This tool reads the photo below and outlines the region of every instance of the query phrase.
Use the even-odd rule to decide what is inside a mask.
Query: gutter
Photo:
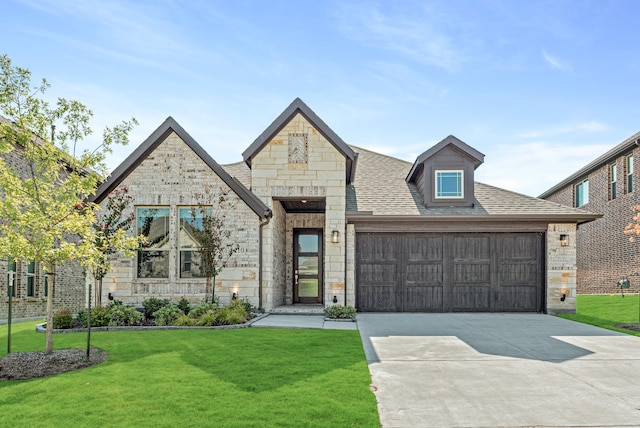
[[[347,212],[347,218],[348,222],[403,222],[431,222],[438,223],[445,222],[449,223],[454,222],[505,222],[524,221],[526,222],[537,221],[553,223],[560,223],[575,222],[579,224],[596,220],[602,217],[602,214],[585,213],[569,214],[526,214],[520,215],[498,214],[476,215],[460,215],[456,216],[446,215],[373,215],[371,211]]]

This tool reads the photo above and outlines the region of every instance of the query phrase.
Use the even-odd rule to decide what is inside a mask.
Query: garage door
[[[359,311],[418,312],[449,312],[453,311],[476,312],[540,312],[543,308],[543,239],[540,233],[445,233],[441,234],[409,233],[358,233],[356,237],[356,272],[357,306]]]

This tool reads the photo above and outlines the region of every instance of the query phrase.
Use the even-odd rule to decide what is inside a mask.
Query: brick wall
[[[622,275],[626,275],[639,270],[640,252],[640,243],[630,243],[627,235],[623,234],[624,227],[632,220],[632,206],[640,204],[640,185],[638,180],[640,172],[640,149],[636,148],[633,152],[634,158],[634,192],[626,194],[625,187],[626,170],[625,172],[626,155],[621,156],[588,174],[589,184],[589,202],[580,208],[603,215],[600,219],[578,226],[576,239],[577,249],[577,293],[582,294],[596,294],[616,292],[615,282]],[[574,182],[545,199],[570,206],[574,206]],[[609,165],[615,161],[618,168],[617,199],[610,200]],[[632,287],[637,290],[639,279],[631,277]]]

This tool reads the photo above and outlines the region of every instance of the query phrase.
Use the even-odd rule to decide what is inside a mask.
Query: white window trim
[[[578,208],[583,206],[589,203],[589,179],[587,178],[575,184],[575,207]],[[581,204],[579,204],[578,197],[578,187],[580,186],[584,187],[585,183],[586,185],[586,191],[584,194],[584,198],[583,196],[584,202]]]
[[[460,199],[464,199],[464,189],[465,185],[464,178],[464,170],[435,170],[434,175],[434,198],[440,200]],[[461,196],[438,196],[438,173],[460,173],[461,185]]]
[[[635,190],[633,180],[633,172],[634,164],[635,160],[633,154],[628,154],[625,159],[625,170],[626,174],[625,179],[625,193],[631,193]]]

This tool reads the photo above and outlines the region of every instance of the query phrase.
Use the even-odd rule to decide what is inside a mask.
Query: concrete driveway
[[[630,336],[546,315],[532,314],[371,314],[358,314],[358,325],[365,349],[383,427],[624,427],[640,427],[640,337]]]

